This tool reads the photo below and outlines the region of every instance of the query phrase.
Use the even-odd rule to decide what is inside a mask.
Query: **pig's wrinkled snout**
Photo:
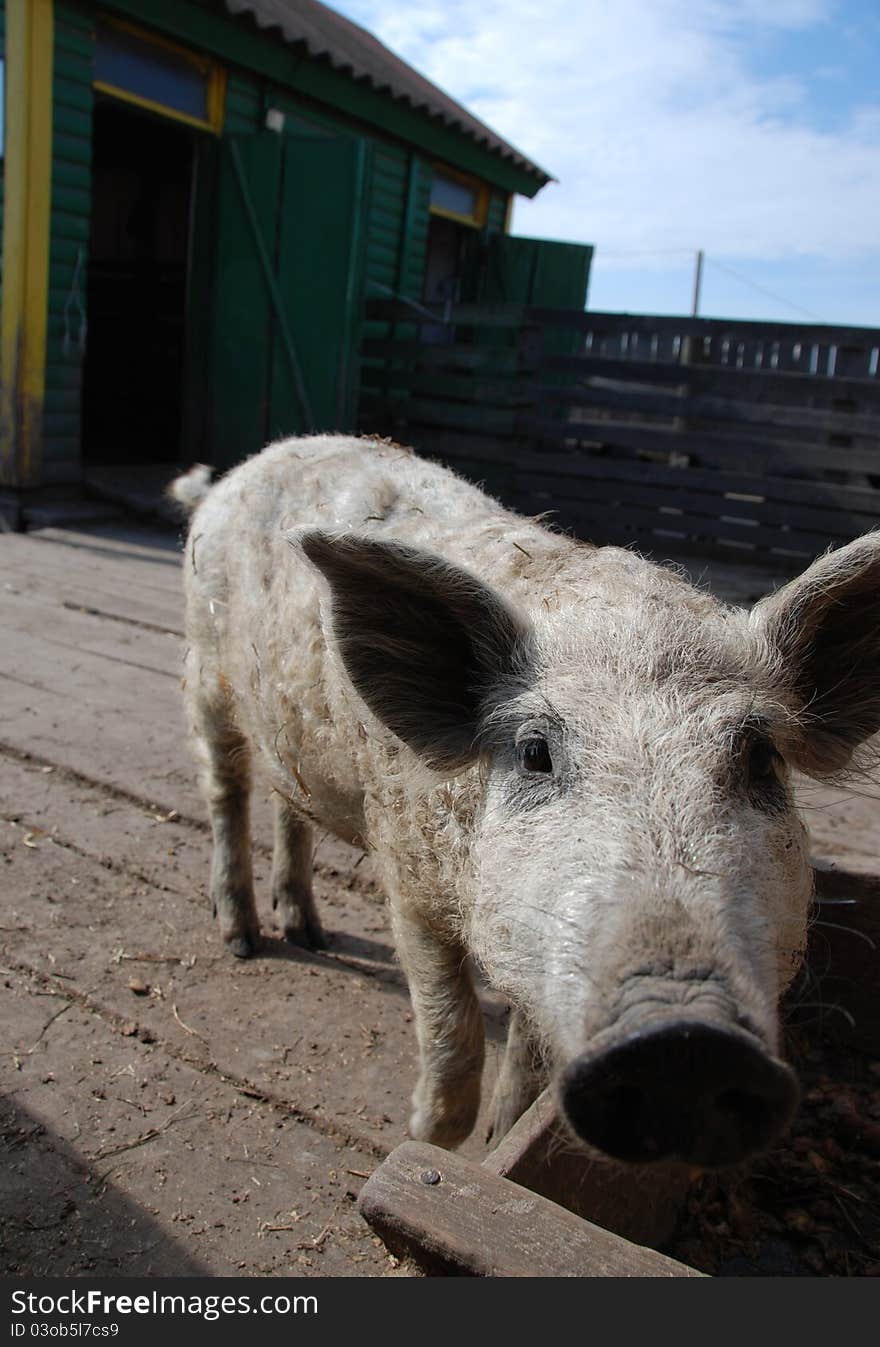
[[[701,1167],[718,1167],[736,1163],[765,1148],[792,1118],[799,1097],[795,1076],[784,1063],[768,1055],[755,1040],[741,1032],[680,1019],[632,1034],[601,1052],[582,1056],[569,1065],[561,1080],[561,1100],[570,1125],[581,1138],[615,1159],[640,1163],[672,1158]]]

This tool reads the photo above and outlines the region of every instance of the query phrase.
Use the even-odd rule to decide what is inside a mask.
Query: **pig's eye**
[[[517,746],[517,764],[521,772],[528,774],[547,774],[552,772],[553,766],[549,748],[546,740],[538,736],[532,736],[521,741]]]
[[[754,739],[749,749],[748,760],[748,774],[750,783],[756,784],[767,783],[776,779],[776,766],[778,755],[772,743],[767,739],[762,737]]]

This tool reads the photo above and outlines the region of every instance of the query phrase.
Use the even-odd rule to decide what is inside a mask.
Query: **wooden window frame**
[[[129,34],[145,44],[172,52],[206,76],[208,81],[207,94],[208,118],[201,118],[179,111],[168,105],[133,93],[121,87],[99,80],[92,81],[96,91],[162,116],[219,136],[222,132],[227,78],[226,69],[212,58],[205,56],[138,25],[104,14],[98,14],[98,20],[102,25]]]
[[[485,228],[488,218],[490,191],[489,185],[473,175],[461,171],[436,161],[432,166],[435,174],[458,183],[475,191],[476,197],[476,211],[472,214],[463,214],[431,203],[429,209],[430,215],[449,220],[476,229]]]

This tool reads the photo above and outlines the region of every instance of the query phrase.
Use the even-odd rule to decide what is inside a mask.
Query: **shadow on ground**
[[[210,1272],[139,1207],[120,1194],[111,1181],[113,1166],[90,1166],[58,1135],[7,1097],[0,1098],[0,1270],[5,1275],[29,1276],[114,1275],[141,1276],[207,1276]]]

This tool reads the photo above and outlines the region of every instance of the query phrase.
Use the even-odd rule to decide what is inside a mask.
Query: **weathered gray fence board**
[[[632,460],[571,455],[522,455],[512,462],[502,443],[448,435],[439,446],[432,443],[433,456],[465,472],[527,514],[545,514],[567,527],[573,527],[592,542],[630,541],[656,529],[659,535],[684,534],[693,526],[695,542],[704,547],[710,537],[715,545],[719,535],[750,549],[764,548],[780,555],[812,556],[830,546],[837,546],[880,523],[880,501],[872,501],[874,493],[821,483],[792,483],[820,503],[813,509],[785,499],[788,481],[737,476],[726,483],[742,495],[754,494],[758,499],[743,500],[717,490],[683,491],[679,481],[698,486],[718,474],[666,469]],[[632,515],[639,503],[656,505],[655,513]],[[609,501],[618,505],[619,519],[606,508]],[[684,509],[684,514],[664,513],[661,507]],[[858,512],[834,504],[860,504]],[[750,520],[755,522],[724,525],[725,520]]]
[[[386,397],[368,396],[361,403],[370,416],[386,419],[392,430],[436,427],[499,435],[506,433],[541,444],[607,446],[623,445],[659,454],[684,454],[700,463],[751,465],[754,471],[791,470],[795,468],[833,469],[880,474],[880,444],[871,447],[807,444],[800,440],[777,439],[765,440],[755,435],[725,434],[650,422],[609,419],[554,421],[533,416],[531,408],[519,408],[513,396],[505,406],[498,401],[474,402],[438,397],[417,396],[402,398],[389,393]]]
[[[419,425],[483,430],[491,434],[513,433],[515,410],[512,406],[484,406],[477,404],[412,397],[402,401],[392,396],[361,399],[369,414],[385,416],[394,429],[401,419],[405,425],[415,424]]]
[[[533,362],[532,368],[571,376],[572,380],[599,377],[649,386],[668,384],[686,385],[693,391],[712,393],[739,399],[833,408],[842,402],[867,409],[880,407],[880,381],[824,375],[729,366],[684,364],[679,361],[649,360],[603,357],[584,354],[548,354]]]
[[[446,321],[455,326],[561,328],[584,333],[605,334],[617,338],[622,334],[646,334],[649,338],[668,335],[736,344],[750,340],[766,345],[777,342],[798,346],[817,345],[843,347],[850,353],[875,350],[880,344],[880,329],[828,325],[648,315],[506,304],[485,305],[460,304],[453,307]],[[414,323],[414,311],[408,304],[392,300],[371,300],[367,306],[367,316],[371,319]],[[436,309],[436,320],[444,321],[443,310]]]
[[[519,402],[527,406],[535,401],[534,395],[520,379],[518,383],[514,372],[495,372],[480,369],[470,372],[455,372],[413,369],[406,371],[389,369],[375,375],[370,379],[371,391],[385,393],[389,390],[425,395],[430,399],[441,398],[455,402],[472,403],[480,407],[495,405],[507,408]]]
[[[362,355],[366,358],[388,361],[397,361],[408,366],[415,363],[426,368],[439,367],[451,369],[469,369],[516,372],[521,366],[521,356],[515,348],[509,347],[474,346],[461,344],[423,345],[416,347],[412,341],[370,338],[362,343]]]
[[[753,434],[777,435],[780,430],[794,429],[815,434],[836,433],[852,436],[867,436],[874,440],[878,434],[878,417],[845,411],[839,412],[730,398],[688,395],[684,384],[677,390],[667,388],[647,390],[603,380],[595,386],[563,388],[553,385],[529,384],[523,390],[536,405],[595,406],[636,413],[670,417],[686,417],[693,421],[746,423]],[[417,376],[421,390],[431,389],[431,379],[452,377],[433,375],[427,372]],[[464,381],[460,386],[463,392],[468,389]],[[434,383],[436,393],[442,390]]]
[[[646,510],[658,527],[699,532],[727,530],[727,536],[738,537],[752,546],[758,542],[811,555],[833,543],[847,540],[852,535],[843,520],[835,529],[833,518],[817,520],[813,512],[801,514],[797,507],[761,505],[706,493],[673,491],[663,487],[597,480],[586,483],[581,479],[514,477],[514,488],[538,508],[545,502],[542,494],[570,513],[588,514],[590,505],[603,503],[627,512],[641,510],[640,519]],[[867,517],[855,533],[868,531],[878,520]]]
[[[822,324],[774,322],[761,320],[715,319],[675,316],[662,316],[587,310],[577,312],[561,309],[533,307],[527,310],[527,321],[540,327],[561,327],[617,337],[621,334],[639,334],[649,337],[671,335],[690,338],[692,355],[697,355],[699,342],[728,343],[735,348],[744,342],[752,341],[766,347],[776,343],[804,348],[815,345],[845,348],[848,353],[870,351],[880,346],[880,329]]]
[[[842,471],[880,474],[880,446],[866,449],[832,445],[809,445],[793,441],[762,442],[746,436],[709,433],[698,430],[679,430],[666,426],[614,421],[552,422],[520,414],[516,422],[516,431],[544,443],[586,442],[598,446],[620,444],[660,454],[685,454],[699,465],[713,463],[723,467],[748,465],[756,472],[803,469],[836,469]],[[441,421],[436,405],[425,400],[417,405],[425,424],[431,424],[429,417],[436,417],[438,424],[450,425],[463,420],[462,409],[446,409]]]
[[[670,490],[690,488],[727,493],[739,493],[778,503],[795,502],[812,505],[823,511],[838,511],[848,514],[880,515],[880,492],[822,480],[798,480],[765,474],[725,473],[722,481],[716,471],[688,466],[679,467],[648,461],[631,456],[621,457],[608,453],[589,456],[573,452],[538,452],[516,454],[516,465],[522,472],[586,478],[629,479],[669,485]],[[490,441],[484,449],[476,437],[460,441],[454,436],[442,445],[442,451],[453,453],[460,442],[464,447],[462,452],[483,452],[485,456],[502,456],[505,448],[503,441]]]
[[[767,527],[746,520],[701,514],[688,510],[677,513],[665,513],[626,501],[604,500],[591,504],[560,498],[553,503],[554,518],[569,527],[574,527],[587,539],[598,542],[624,537],[634,541],[637,534],[654,533],[689,544],[718,546],[721,541],[749,550],[764,549],[798,557],[811,557],[829,545],[828,535],[816,535]],[[531,494],[522,500],[531,513],[551,508],[548,501]]]
[[[829,500],[826,505],[807,505],[784,499],[761,499],[757,496],[763,482],[758,478],[752,479],[750,492],[701,488],[687,471],[677,474],[686,487],[679,486],[674,473],[639,474],[638,468],[650,466],[599,458],[588,465],[577,465],[570,474],[563,471],[543,473],[539,465],[514,477],[516,487],[559,496],[560,500],[623,500],[638,504],[650,504],[662,509],[677,508],[711,516],[733,516],[755,520],[771,527],[783,527],[814,533],[817,537],[846,538],[869,530],[880,524],[879,500],[872,509],[858,511],[835,509]],[[634,467],[638,470],[629,474],[620,470]],[[587,466],[594,470],[588,473],[577,469]]]
[[[450,343],[394,340],[368,343],[368,353],[387,362],[364,370],[365,428],[380,427],[472,477],[481,476],[504,501],[533,513],[554,512],[559,521],[596,541],[628,541],[649,547],[751,555],[783,569],[880,523],[880,332],[876,330],[593,313],[501,306],[455,306],[447,316]],[[572,354],[552,349],[566,327],[572,335]]]

